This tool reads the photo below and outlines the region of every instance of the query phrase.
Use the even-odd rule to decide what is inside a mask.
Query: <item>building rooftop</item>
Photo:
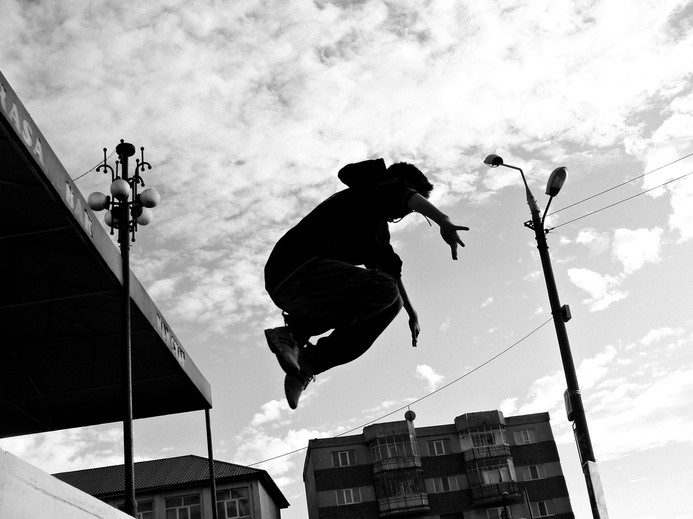
[[[135,492],[154,491],[159,489],[207,485],[209,481],[209,459],[194,455],[175,457],[139,462],[135,463]],[[100,498],[112,497],[124,493],[124,472],[123,465],[109,466],[54,474],[55,477],[87,493]],[[215,477],[218,483],[236,480],[259,480],[265,487],[280,508],[287,508],[289,503],[267,472],[263,470],[216,460],[214,462]]]

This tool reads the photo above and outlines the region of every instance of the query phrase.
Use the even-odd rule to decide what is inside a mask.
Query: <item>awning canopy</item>
[[[124,420],[120,327],[121,269],[120,252],[102,227],[3,75],[0,72],[0,438]],[[137,279],[131,275],[133,395],[134,418],[142,418],[211,408],[211,388]]]

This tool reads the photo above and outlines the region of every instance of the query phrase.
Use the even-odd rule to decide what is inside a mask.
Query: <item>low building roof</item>
[[[183,456],[139,462],[135,462],[135,492],[140,493],[195,486],[206,486],[209,482],[209,459],[194,455]],[[124,465],[109,466],[53,474],[55,477],[89,494],[102,499],[124,495]],[[266,471],[223,461],[215,460],[214,465],[216,483],[237,481],[260,480],[279,508],[286,508],[290,505],[276,484]]]

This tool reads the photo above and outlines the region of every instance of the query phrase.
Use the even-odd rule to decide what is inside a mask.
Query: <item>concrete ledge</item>
[[[33,519],[43,517],[55,519],[126,519],[130,516],[83,492],[61,481],[7,452],[0,449],[0,517],[10,519]]]

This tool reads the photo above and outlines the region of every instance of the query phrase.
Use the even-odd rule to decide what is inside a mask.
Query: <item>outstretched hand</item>
[[[457,245],[464,247],[465,245],[459,236],[457,231],[468,231],[469,227],[456,225],[447,219],[440,223],[440,234],[444,241],[450,246],[453,261],[458,259],[457,252]]]

